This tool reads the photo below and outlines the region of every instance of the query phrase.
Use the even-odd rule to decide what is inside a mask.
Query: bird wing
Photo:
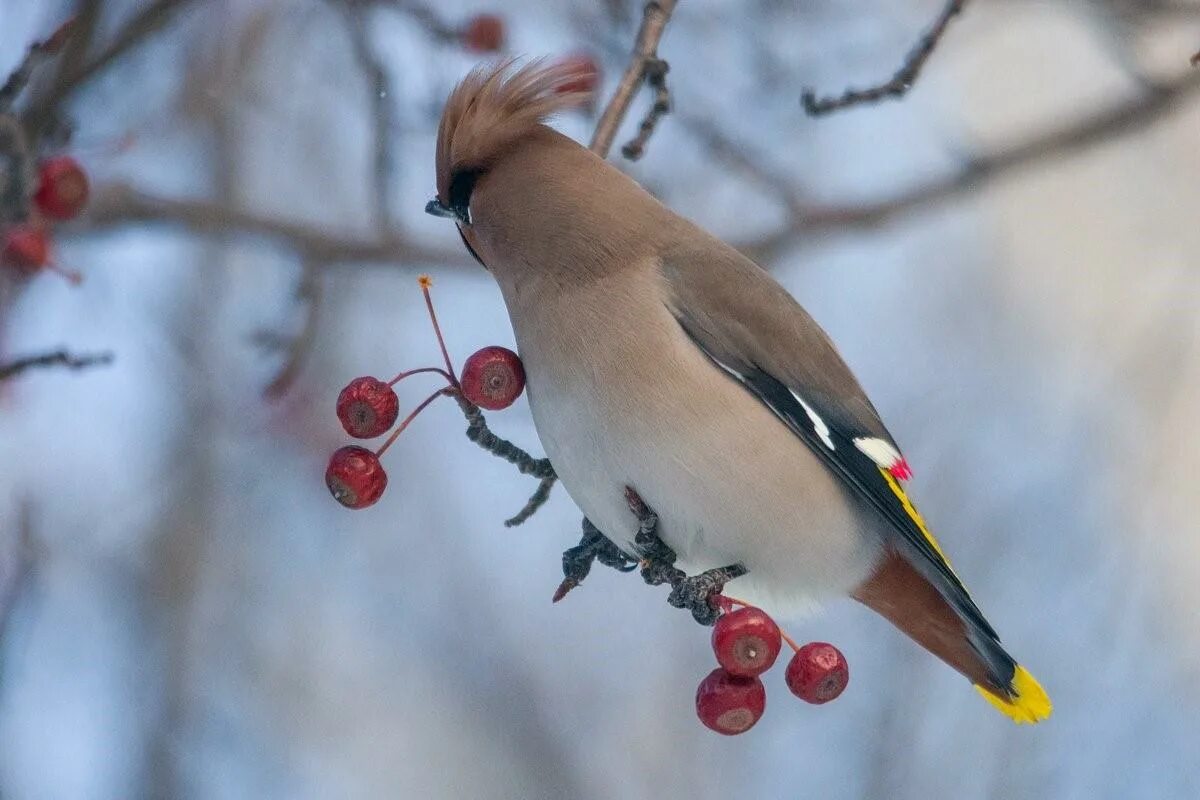
[[[861,502],[875,509],[888,523],[892,546],[938,590],[981,640],[974,644],[993,656],[988,659],[998,678],[1010,680],[1015,664],[998,646],[998,637],[953,570],[945,554],[902,487],[900,479],[908,477],[906,461],[870,401],[824,331],[788,293],[760,267],[724,245],[689,237],[686,244],[663,253],[660,270],[667,284],[668,307],[687,334],[714,363],[763,402]]]

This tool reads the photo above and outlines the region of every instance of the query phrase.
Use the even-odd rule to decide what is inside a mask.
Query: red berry
[[[496,346],[488,346],[474,353],[465,362],[460,381],[464,397],[470,402],[487,410],[501,410],[513,404],[523,391],[525,384],[525,373],[519,356],[507,348]]]
[[[366,508],[379,500],[387,485],[387,476],[376,453],[362,447],[352,445],[339,448],[331,457],[325,476],[326,484],[334,498],[344,506],[354,509]]]
[[[32,274],[47,266],[49,259],[49,242],[47,234],[42,228],[29,224],[23,224],[11,228],[4,236],[3,250],[0,254],[0,261],[15,267],[28,274]]]
[[[573,77],[558,84],[556,91],[561,94],[578,92],[590,94],[595,92],[600,82],[600,69],[595,59],[589,54],[581,53],[564,57],[559,63],[566,71],[573,73]]]
[[[363,376],[352,380],[339,394],[336,407],[339,420],[347,433],[356,438],[371,438],[381,435],[393,426],[399,414],[399,401],[394,389],[388,384],[370,376]]]
[[[86,173],[75,159],[69,156],[58,156],[43,161],[39,166],[39,185],[33,199],[36,206],[46,216],[60,220],[66,220],[75,217],[86,204],[89,194],[89,183]]]
[[[812,642],[801,647],[788,664],[785,677],[789,689],[800,699],[813,704],[822,704],[837,698],[847,686],[849,678],[848,664],[843,654],[833,645],[820,642]]]
[[[718,662],[725,670],[734,675],[751,677],[759,675],[768,670],[774,663],[780,651],[782,642],[780,631],[775,622],[761,608],[745,607],[722,615],[715,624],[712,635],[712,646]]]
[[[759,678],[732,675],[720,667],[710,673],[699,685],[696,696],[696,709],[701,722],[710,729],[725,735],[736,735],[749,730],[761,717],[765,709],[765,688]]]
[[[472,52],[479,53],[486,53],[497,52],[503,49],[506,37],[505,24],[501,17],[491,14],[480,14],[471,18],[461,30],[458,37],[465,48]]]

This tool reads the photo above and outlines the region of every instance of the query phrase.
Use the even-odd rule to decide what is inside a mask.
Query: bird
[[[870,608],[969,680],[988,701],[1015,722],[1035,723],[1051,715],[1051,700],[1030,672],[1009,656],[903,487],[912,471],[878,412],[824,330],[768,272],[721,240],[668,208],[625,173],[546,123],[551,116],[586,100],[570,68],[543,60],[478,65],[449,93],[436,138],[436,195],[425,211],[454,221],[467,251],[493,276],[503,296],[527,379],[528,403],[539,439],[568,494],[593,524],[618,547],[636,557],[635,532],[624,490],[630,487],[658,516],[657,534],[690,575],[732,564],[746,571],[735,580],[739,599],[782,613],[809,612],[846,595]]]

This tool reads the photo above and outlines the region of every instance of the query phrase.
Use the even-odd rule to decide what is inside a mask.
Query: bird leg
[[[685,578],[672,586],[672,590],[668,597],[668,603],[674,607],[688,609],[699,624],[712,626],[720,615],[720,608],[717,600],[728,581],[746,574],[748,570],[739,563],[730,566],[711,569],[697,575]]]
[[[624,572],[631,572],[639,566],[638,560],[629,557],[606,537],[585,517],[582,524],[583,534],[579,544],[565,551],[562,557],[564,579],[553,596],[552,602],[558,602],[570,591],[581,583],[590,571],[593,561],[598,561],[602,564]]]
[[[657,536],[658,517],[631,487],[626,487],[625,497],[631,511],[639,521],[639,529],[634,541],[642,558],[642,578],[650,585],[670,584],[671,590],[667,601],[671,606],[689,610],[697,622],[703,625],[713,625],[721,612],[717,600],[728,581],[746,574],[746,568],[740,564],[708,570],[698,575],[689,577],[674,565],[678,555]]]

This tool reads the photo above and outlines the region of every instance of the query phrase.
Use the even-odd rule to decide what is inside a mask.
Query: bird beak
[[[444,205],[439,199],[435,197],[428,202],[425,207],[425,213],[438,217],[454,219],[460,223],[466,225],[470,224],[469,212],[464,209],[458,209]]]
[[[425,213],[438,217],[447,218],[458,218],[454,210],[442,204],[440,200],[435,197],[428,202],[425,207]]]

